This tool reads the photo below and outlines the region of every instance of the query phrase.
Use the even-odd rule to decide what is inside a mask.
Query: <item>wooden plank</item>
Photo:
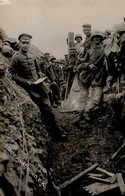
[[[59,186],[61,189],[66,187],[67,186],[71,184],[75,181],[77,180],[88,173],[89,172],[95,169],[98,165],[99,164],[95,164],[93,165],[79,174],[67,181],[63,183]]]
[[[109,176],[113,177],[115,174],[107,171],[99,167],[97,167],[96,170],[106,174]]]
[[[113,160],[118,154],[125,146],[125,143],[123,143],[117,151],[112,155],[111,159]]]
[[[98,174],[92,173],[88,173],[89,176],[100,177],[104,176],[102,175],[104,174]]]
[[[97,183],[94,183],[84,187],[82,188],[84,189],[89,193],[93,195],[98,195],[102,193],[106,192],[118,187],[118,182],[116,182],[113,184],[107,184],[99,182],[95,182]],[[109,179],[111,178],[106,178]]]
[[[118,183],[121,193],[121,195],[125,195],[125,184],[121,173],[118,173],[116,174]]]
[[[5,195],[2,189],[0,187],[0,196],[5,196]]]
[[[89,178],[96,180],[100,182],[102,182],[112,184],[116,181],[116,175],[115,175],[109,179],[105,179],[92,176],[89,176]]]

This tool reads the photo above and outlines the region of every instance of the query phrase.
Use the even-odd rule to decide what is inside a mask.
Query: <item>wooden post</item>
[[[74,33],[73,32],[69,32],[68,35],[68,60],[70,58],[70,54],[71,52],[70,48],[73,47],[74,47]],[[68,93],[69,82],[70,76],[70,68],[68,71],[67,81],[66,86],[65,97],[65,101],[67,99]]]
[[[70,48],[73,47],[74,47],[74,33],[73,32],[69,32],[68,35],[68,59],[70,56]]]
[[[123,180],[122,174],[120,173],[118,173],[116,174],[118,183],[121,193],[121,195],[125,195],[125,184]]]

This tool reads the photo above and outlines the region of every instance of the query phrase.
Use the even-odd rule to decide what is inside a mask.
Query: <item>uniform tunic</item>
[[[50,102],[48,96],[49,95],[45,93],[41,86],[42,85],[30,85],[26,82],[29,81],[33,82],[35,81],[44,76],[44,75],[41,71],[36,59],[31,51],[30,51],[26,54],[21,51],[20,52],[14,55],[12,59],[10,69],[9,69],[13,79],[20,85],[28,92],[31,98],[36,104],[39,108],[42,114],[42,119],[47,129],[51,135],[51,136],[59,136],[59,129],[56,124],[54,116],[52,112],[52,107],[51,109]]]

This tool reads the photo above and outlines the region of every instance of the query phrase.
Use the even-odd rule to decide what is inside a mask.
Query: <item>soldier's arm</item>
[[[41,67],[40,69],[40,64],[37,58],[35,60],[35,64],[38,74],[40,78],[45,77],[45,75],[42,71]]]
[[[46,77],[46,80],[49,84],[50,82],[50,81],[48,77],[43,73],[41,68],[40,67],[39,61],[38,61],[36,57],[35,62],[35,64],[38,74],[40,78]]]
[[[15,55],[14,55],[11,61],[9,71],[12,77],[12,79],[20,84],[26,84],[29,82],[27,80],[23,78],[18,75],[18,71],[19,67],[18,69],[19,64],[19,60],[17,56]]]
[[[56,75],[55,74],[52,66],[50,66],[50,74],[53,82],[54,81],[56,80]]]

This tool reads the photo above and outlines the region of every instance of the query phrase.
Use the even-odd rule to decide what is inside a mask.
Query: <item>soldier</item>
[[[76,43],[75,44],[76,50],[79,54],[79,50],[82,46],[83,48],[82,35],[80,34],[76,34],[75,37]]]
[[[50,58],[50,54],[51,53],[47,52],[43,54],[45,55],[44,56],[48,59]]]
[[[108,29],[104,31],[103,36],[104,37],[103,42],[103,46],[105,47],[108,43],[108,41],[109,43],[111,39],[110,38],[111,33],[109,29]]]
[[[115,124],[113,123],[118,122],[120,122],[116,125],[118,125],[118,128],[123,126],[125,125],[121,123],[123,122],[124,124],[125,114],[125,22],[122,24],[118,26],[120,27],[117,27],[117,31],[119,40],[118,44],[119,48],[117,52],[117,58],[115,64],[117,65],[115,66],[117,71],[117,80],[113,85],[115,84],[115,91],[112,92],[107,96],[106,101],[109,104],[112,111],[113,113],[114,111],[114,116],[116,121],[113,121],[111,125],[112,127]],[[114,79],[114,75],[113,70],[112,72],[113,74],[111,75]]]
[[[2,48],[2,53],[8,60],[9,63],[11,59],[11,57],[12,57],[14,53],[13,49],[9,46],[5,45],[3,45]]]
[[[46,53],[43,55],[41,55],[40,60],[40,67],[43,73],[48,77],[51,82],[51,86],[52,84],[52,79],[54,75],[55,77],[52,67],[51,68],[50,63],[49,59],[50,53]],[[55,103],[53,94],[52,90],[50,90],[49,95],[50,102],[52,107],[56,108],[57,106]]]
[[[38,80],[39,78],[43,78],[44,80],[45,75],[42,73],[34,55],[31,50],[29,50],[31,42],[32,36],[28,34],[21,34],[18,38],[18,39],[20,43],[20,51],[15,54],[12,59],[10,68],[10,72],[12,76],[12,79],[16,81],[18,85],[19,85],[25,89],[30,96],[31,98],[39,108],[41,112],[45,126],[46,126],[47,130],[52,138],[56,140],[59,140],[63,138],[63,136],[61,136],[61,131],[57,125],[55,119],[50,103],[48,96],[49,91],[47,87],[47,82],[45,83],[40,83],[36,85],[34,82]]]
[[[92,32],[91,25],[89,24],[83,24],[82,27],[83,27],[83,31],[86,37],[84,42],[84,46],[85,50],[90,50],[91,48],[92,41],[91,40],[91,34],[92,36],[91,30]]]
[[[6,38],[4,41],[4,45],[8,45],[9,43],[9,45],[13,50],[18,51],[19,49],[19,44],[15,38]]]
[[[76,67],[84,61],[84,58],[88,50],[89,51],[92,47],[92,43],[91,38],[92,32],[91,34],[92,29],[91,31],[91,25],[89,24],[83,24],[82,28],[83,26],[83,31],[86,37],[85,36],[85,40],[83,44],[83,48],[82,46],[79,50],[79,54],[77,58]]]
[[[42,54],[40,57],[40,67],[42,71],[45,75],[47,75],[49,64],[49,58]]]
[[[111,94],[109,94],[106,100],[109,104],[112,104],[117,103],[123,98],[125,98],[125,23],[124,23],[120,25],[118,29],[119,37],[120,38],[119,41],[119,46],[120,46],[118,54],[117,63],[118,61],[117,66],[117,78],[118,76],[117,85],[117,89],[115,93]],[[121,89],[120,87],[121,85]]]
[[[59,80],[58,76],[55,71],[55,62],[56,58],[54,56],[50,56],[50,57],[49,61],[50,59],[49,74],[49,78],[51,82],[51,87],[53,94],[53,99],[55,107],[56,105],[59,106],[61,104],[60,99],[61,98],[60,95]]]
[[[108,37],[112,34],[111,33],[110,29],[106,29],[104,33],[104,39],[110,38]]]
[[[90,112],[99,105],[102,97],[102,89],[105,84],[105,75],[104,56],[104,49],[102,43],[103,39],[103,35],[98,31],[94,31],[91,37],[91,41],[93,42],[93,47],[87,54],[86,58],[83,63],[82,66],[83,71],[81,71],[81,81],[85,87],[89,88],[88,100],[87,100],[84,111],[84,114],[86,118],[86,120],[90,120]]]
[[[55,63],[55,70],[54,68],[56,75],[56,76],[58,79],[58,84],[60,88],[60,97],[62,101],[64,98],[66,85],[65,76],[65,61],[62,59],[58,60],[56,60]]]

